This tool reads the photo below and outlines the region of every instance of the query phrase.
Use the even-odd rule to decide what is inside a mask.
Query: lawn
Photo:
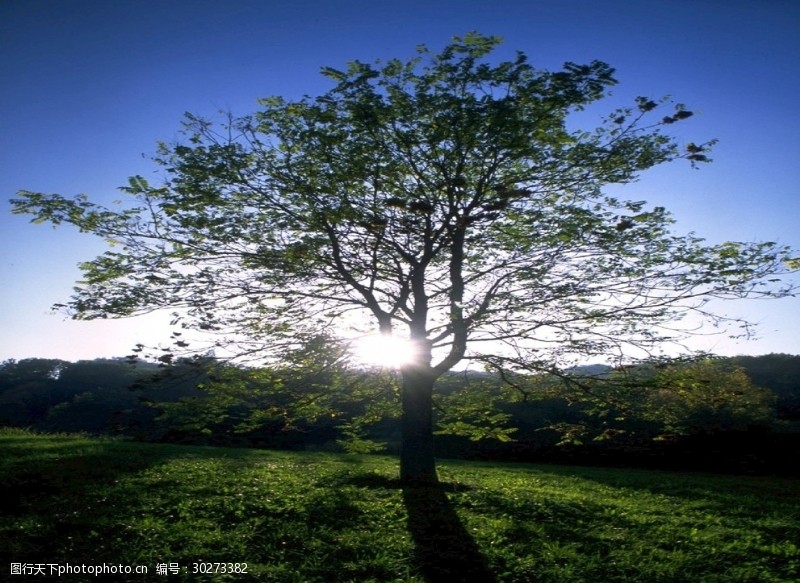
[[[404,489],[396,482],[397,459],[385,457],[173,446],[62,435],[39,435],[17,430],[0,430],[0,498],[4,508],[0,528],[1,578],[24,582],[54,579],[51,568],[148,568],[148,574],[62,575],[57,581],[145,581],[408,582],[449,583],[460,581],[509,583],[712,582],[787,582],[800,580],[800,481],[785,478],[707,475],[637,470],[441,461],[442,488]],[[27,575],[41,567],[48,576]],[[10,576],[12,565],[24,574]]]

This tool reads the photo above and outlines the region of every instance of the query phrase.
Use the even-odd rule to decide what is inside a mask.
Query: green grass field
[[[441,461],[442,488],[403,490],[396,481],[397,461],[388,457],[282,452],[159,445],[0,429],[0,496],[4,509],[0,529],[1,577],[14,581],[150,581],[409,582],[450,583],[455,581],[600,583],[607,582],[786,582],[800,580],[800,482],[792,479],[703,475],[633,470]],[[48,565],[103,565],[146,566],[149,574],[53,576]],[[49,575],[10,575],[12,563],[27,565],[28,573],[41,564]],[[202,573],[236,569],[236,563],[248,573]]]

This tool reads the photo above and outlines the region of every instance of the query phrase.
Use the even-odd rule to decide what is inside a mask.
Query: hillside
[[[138,581],[421,582],[483,581],[500,583],[547,582],[790,582],[800,577],[800,514],[799,509],[800,481],[782,478],[716,476],[628,470],[443,461],[439,470],[445,486],[434,490],[403,490],[396,481],[397,461],[388,457],[264,451],[149,444],[61,435],[40,435],[10,428],[0,431],[0,497],[6,502],[0,533],[0,562],[5,576],[12,565],[98,565],[148,568],[148,574],[83,575],[63,576],[58,581]],[[41,576],[17,575],[14,581],[41,580]]]

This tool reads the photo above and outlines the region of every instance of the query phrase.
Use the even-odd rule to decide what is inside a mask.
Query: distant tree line
[[[445,377],[436,407],[438,456],[447,457],[626,465],[728,471],[798,473],[791,462],[800,452],[800,356],[771,354],[695,361],[679,364],[626,367],[589,366],[564,379],[547,374],[510,377],[490,372],[452,372]],[[83,432],[152,441],[233,446],[366,452],[381,450],[396,454],[400,443],[397,375],[384,371],[341,368],[333,356],[329,362],[310,362],[295,354],[292,367],[244,368],[206,358],[178,360],[167,365],[122,358],[73,362],[34,358],[0,363],[0,424],[53,432]]]

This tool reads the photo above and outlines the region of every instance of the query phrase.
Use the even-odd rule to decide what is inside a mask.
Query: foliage
[[[426,581],[419,544],[427,542],[441,560],[450,554],[464,566],[441,580],[454,581],[480,557],[495,583],[563,583],[641,581],[664,583],[680,581],[778,583],[795,581],[800,573],[798,480],[516,464],[442,463],[441,507],[427,507],[428,515],[449,517],[448,528],[464,532],[470,545],[445,545],[447,533],[431,530],[428,541],[416,522],[420,510],[395,482],[396,460],[375,456],[294,453],[156,445],[4,430],[0,432],[0,495],[5,502],[0,523],[0,557],[6,570],[12,562],[147,565],[150,575],[114,579],[142,582],[164,580],[154,572],[157,563],[176,562],[187,570],[169,578],[175,581],[212,580],[190,573],[194,561],[248,562],[248,577],[215,576],[214,581],[396,582],[415,583]],[[61,577],[64,581],[86,580],[86,575]]]
[[[67,431],[84,431],[92,433],[117,433],[124,424],[133,421],[133,417],[141,421],[143,416],[128,417],[128,413],[138,405],[139,395],[129,390],[129,386],[152,375],[156,367],[143,363],[133,366],[125,358],[72,362],[50,359],[36,359],[10,360],[0,363],[0,423],[25,426],[34,426],[40,429]]]
[[[381,449],[380,445],[366,438],[367,427],[398,416],[396,376],[380,370],[355,370],[347,366],[342,347],[333,339],[315,336],[302,346],[284,353],[280,364],[266,367],[243,367],[210,358],[180,359],[164,369],[163,379],[188,373],[198,379],[198,392],[175,401],[160,400],[154,404],[162,411],[159,420],[170,436],[191,440],[202,434],[214,443],[225,443],[226,439],[270,447],[317,447],[334,442],[349,451],[364,453]]]
[[[704,359],[688,360],[683,362],[644,364],[601,369],[599,373],[560,377],[541,375],[527,379],[518,377],[514,383],[523,393],[524,399],[517,402],[526,403],[537,385],[539,398],[532,400],[531,405],[537,407],[544,396],[575,408],[575,414],[568,415],[556,408],[552,410],[550,420],[539,423],[562,434],[561,444],[582,445],[587,439],[624,443],[632,440],[642,445],[649,439],[664,440],[694,434],[720,434],[755,430],[768,431],[776,425],[775,394],[769,390],[754,386],[744,369],[735,365],[730,359]],[[511,409],[516,416],[523,414],[524,405],[518,405]]]
[[[774,396],[764,389],[753,386],[744,369],[732,367],[723,362],[706,360],[687,366],[671,366],[657,371],[654,377],[654,394],[650,395],[646,417],[663,423],[666,430],[681,433],[689,431],[710,432],[717,431],[744,430],[754,426],[769,426],[774,419]]]
[[[769,389],[775,394],[777,414],[780,419],[796,422],[800,421],[800,355],[780,354],[770,354],[759,356],[741,356],[731,359],[732,363],[745,369],[755,385]]]
[[[440,380],[436,402],[436,435],[447,435],[467,438],[472,442],[484,440],[496,440],[502,443],[511,442],[517,429],[510,413],[503,410],[503,404],[508,401],[507,392],[495,375],[476,375],[465,371],[464,373],[452,374]]]

